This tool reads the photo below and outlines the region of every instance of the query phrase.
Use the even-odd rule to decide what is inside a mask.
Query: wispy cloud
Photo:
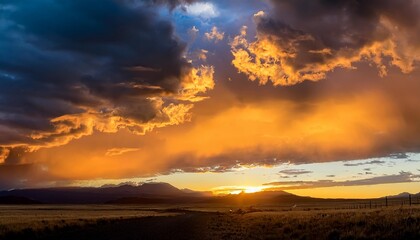
[[[405,153],[392,153],[394,154],[390,154],[389,157],[396,159],[404,159],[409,158],[409,155]]]
[[[320,188],[325,187],[348,186],[358,186],[369,185],[388,184],[393,183],[416,182],[420,182],[420,175],[413,174],[410,172],[406,172],[402,171],[398,174],[392,175],[387,175],[369,178],[354,180],[339,181],[329,180],[305,181],[284,181],[272,182],[264,184],[264,186],[272,186],[271,190],[277,189],[278,190],[292,190],[301,189]]]
[[[308,170],[302,169],[286,169],[284,170],[279,171],[279,174],[283,176],[292,176],[297,177],[297,175],[309,174],[313,172]]]
[[[377,160],[373,160],[371,161],[364,162],[352,163],[344,163],[344,166],[355,166],[370,165],[380,165],[385,163],[385,161]]]
[[[107,156],[116,156],[124,154],[130,152],[138,151],[140,149],[138,148],[110,148],[112,149],[108,149],[105,154]]]

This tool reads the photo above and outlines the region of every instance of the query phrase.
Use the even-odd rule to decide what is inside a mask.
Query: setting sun
[[[227,194],[231,194],[250,193],[254,193],[262,191],[268,187],[262,186],[222,186],[224,187],[220,187],[213,189],[213,193],[216,194],[222,194],[220,195]]]

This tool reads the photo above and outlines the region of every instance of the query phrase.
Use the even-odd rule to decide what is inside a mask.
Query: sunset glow
[[[25,188],[90,187],[132,185],[140,186],[144,183],[169,183],[180,189],[222,195],[271,191],[284,191],[299,195],[323,198],[376,198],[406,192],[420,192],[420,1],[367,1],[273,0],[235,0],[119,1],[115,0],[71,1],[6,1],[0,3],[0,191]]]
[[[223,187],[219,187],[212,189],[212,192],[217,195],[233,194],[250,193],[255,193],[263,191],[269,187],[265,186],[221,186]]]

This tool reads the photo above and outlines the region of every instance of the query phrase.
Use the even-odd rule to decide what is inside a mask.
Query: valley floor
[[[228,210],[217,208],[205,208],[193,210],[187,210],[179,208],[171,209],[163,207],[119,206],[104,206],[0,206],[0,239],[90,239],[116,239],[120,240],[137,239],[420,239],[420,206],[413,207],[370,209],[336,210],[332,209],[316,210],[260,210],[253,208]]]

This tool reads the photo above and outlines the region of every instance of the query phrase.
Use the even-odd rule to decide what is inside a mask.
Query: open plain
[[[231,208],[216,206],[180,206],[173,208],[162,205],[151,206],[131,205],[124,206],[106,205],[36,205],[32,206],[1,206],[0,211],[0,239],[139,239],[420,239],[420,207],[394,207],[375,209],[325,209],[259,208],[253,207],[239,208],[235,205]]]

